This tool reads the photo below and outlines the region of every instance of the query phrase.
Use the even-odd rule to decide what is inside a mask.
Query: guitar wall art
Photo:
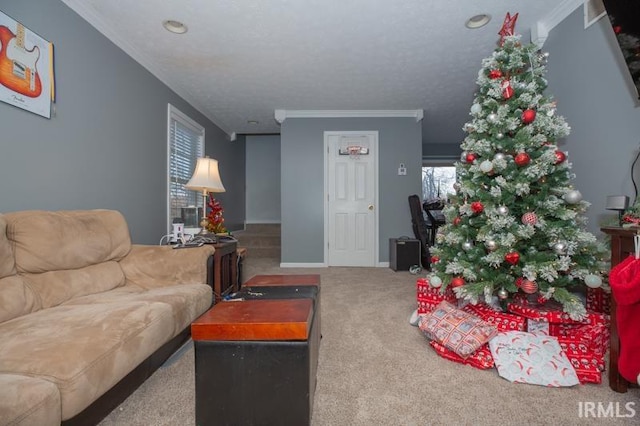
[[[51,103],[53,96],[53,48],[51,43],[31,31],[4,13],[0,12],[0,100],[7,103],[50,119]]]

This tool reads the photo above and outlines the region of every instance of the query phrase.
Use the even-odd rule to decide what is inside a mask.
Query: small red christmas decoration
[[[510,84],[510,80],[504,80],[501,85],[503,89],[503,97],[505,100],[509,99],[514,95],[514,91]]]
[[[524,213],[521,219],[522,223],[526,225],[535,225],[537,222],[537,215],[533,212],[526,212],[528,213]]]
[[[207,204],[210,210],[209,214],[205,217],[206,224],[205,228],[210,232],[215,233],[227,233],[227,229],[225,228],[224,223],[223,213],[224,211],[219,201],[215,200],[212,193],[209,193],[209,200]]]
[[[498,69],[494,69],[489,72],[488,77],[491,79],[496,79],[502,77],[502,72]]]
[[[523,111],[521,118],[524,124],[529,124],[535,120],[536,115],[536,111],[531,109],[526,109],[528,110]]]
[[[439,257],[434,255],[435,256],[432,256],[430,260],[431,260],[431,263],[437,263],[440,259]]]
[[[563,152],[559,150],[557,150],[556,149],[555,154],[556,159],[555,164],[559,164],[565,161],[566,159],[566,154]]]
[[[620,34],[622,31],[622,27],[619,25],[615,25],[617,26],[613,26],[614,33],[616,34]]]
[[[530,157],[527,153],[523,152],[522,152],[520,153],[519,153],[515,156],[514,161],[518,166],[525,166],[529,164],[530,162]]]
[[[453,287],[459,287],[464,285],[465,283],[464,279],[461,277],[455,277],[451,279],[450,285]]]
[[[524,292],[528,294],[532,294],[534,293],[538,290],[538,286],[536,282],[528,280],[523,280],[523,281],[520,287],[523,291]]]
[[[505,261],[506,261],[512,265],[516,265],[519,262],[520,256],[518,252],[510,252],[505,255]]]
[[[484,207],[482,203],[477,201],[471,203],[471,209],[474,213],[475,214],[480,214],[484,209]]]
[[[507,36],[514,35],[516,21],[518,17],[518,12],[513,17],[508,13],[507,13],[502,26],[498,33],[500,36],[500,41],[499,43],[501,47],[504,42],[504,38]]]
[[[544,296],[540,295],[539,295],[537,299],[537,303],[541,305],[545,304],[547,301],[547,300]]]
[[[477,159],[477,155],[474,153],[468,153],[465,158],[467,163],[472,163]]]
[[[455,217],[453,220],[453,224],[454,226],[458,226],[460,224],[461,220],[461,218],[459,217]]]
[[[516,287],[520,288],[522,283],[524,280],[524,278],[522,277],[518,277],[515,282]]]

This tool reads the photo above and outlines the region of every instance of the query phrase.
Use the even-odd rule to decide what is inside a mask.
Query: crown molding
[[[423,109],[409,110],[294,110],[276,109],[274,115],[276,120],[280,125],[288,118],[413,118],[418,122],[422,121],[424,114]]]
[[[585,0],[564,0],[557,5],[551,12],[542,19],[534,24],[531,29],[531,41],[541,47],[543,46],[548,36],[550,31],[554,28],[575,10],[579,7],[584,4]]]

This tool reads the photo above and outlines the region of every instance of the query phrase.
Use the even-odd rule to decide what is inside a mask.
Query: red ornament
[[[518,277],[515,282],[516,287],[520,288],[522,283],[524,280],[524,278],[522,277]]]
[[[491,79],[496,79],[502,77],[502,72],[498,69],[494,69],[489,72],[488,77]]]
[[[526,109],[528,110],[523,111],[521,118],[523,122],[523,123],[528,124],[534,121],[536,116],[536,111],[531,109]]]
[[[516,155],[514,159],[515,163],[519,166],[525,166],[529,164],[530,162],[530,157],[527,153],[523,152],[521,152]]]
[[[614,33],[616,34],[620,34],[622,31],[622,27],[619,25],[615,25],[617,26],[613,26]]]
[[[505,255],[505,260],[512,265],[516,265],[519,262],[520,256],[518,252],[510,252]]]
[[[556,159],[555,164],[559,164],[565,161],[566,159],[566,154],[563,152],[559,150],[557,150],[556,149],[555,154]]]
[[[511,13],[507,13],[502,26],[498,34],[500,35],[500,41],[499,43],[501,47],[504,42],[504,38],[507,36],[514,35],[516,21],[518,17],[518,12],[512,18],[510,14]]]
[[[526,225],[535,225],[537,222],[537,215],[533,212],[526,212],[528,213],[524,213],[521,219],[522,223]]]
[[[459,287],[464,285],[465,283],[464,279],[461,277],[455,277],[451,279],[450,285],[453,287]]]
[[[471,203],[471,210],[472,210],[474,214],[481,214],[484,209],[484,207],[482,203],[477,201]]]
[[[509,99],[513,96],[514,92],[513,88],[511,87],[510,82],[509,80],[504,80],[501,85],[501,86],[503,90],[503,98],[505,99]]]
[[[434,255],[435,256],[432,256],[430,260],[431,260],[431,263],[437,263],[440,259],[439,257]]]
[[[534,293],[538,290],[538,286],[536,282],[528,280],[523,280],[523,281],[520,287],[523,291],[524,292],[528,294],[532,294]]]
[[[461,218],[459,217],[455,217],[453,220],[453,224],[454,226],[458,226],[461,222]]]
[[[465,158],[467,163],[472,163],[477,159],[477,155],[474,153],[468,153]]]

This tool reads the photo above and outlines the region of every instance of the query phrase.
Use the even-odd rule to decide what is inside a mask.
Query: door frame
[[[374,175],[374,186],[373,190],[374,198],[373,202],[374,208],[373,231],[373,242],[374,246],[372,264],[373,267],[377,267],[379,263],[379,163],[379,131],[375,130],[367,130],[363,131],[324,131],[323,137],[324,153],[323,163],[324,165],[324,188],[323,193],[324,215],[324,265],[329,267],[329,237],[330,233],[329,224],[329,178],[328,174],[330,157],[329,156],[329,136],[344,135],[363,135],[372,136],[372,147],[371,151],[374,155],[373,173]]]

